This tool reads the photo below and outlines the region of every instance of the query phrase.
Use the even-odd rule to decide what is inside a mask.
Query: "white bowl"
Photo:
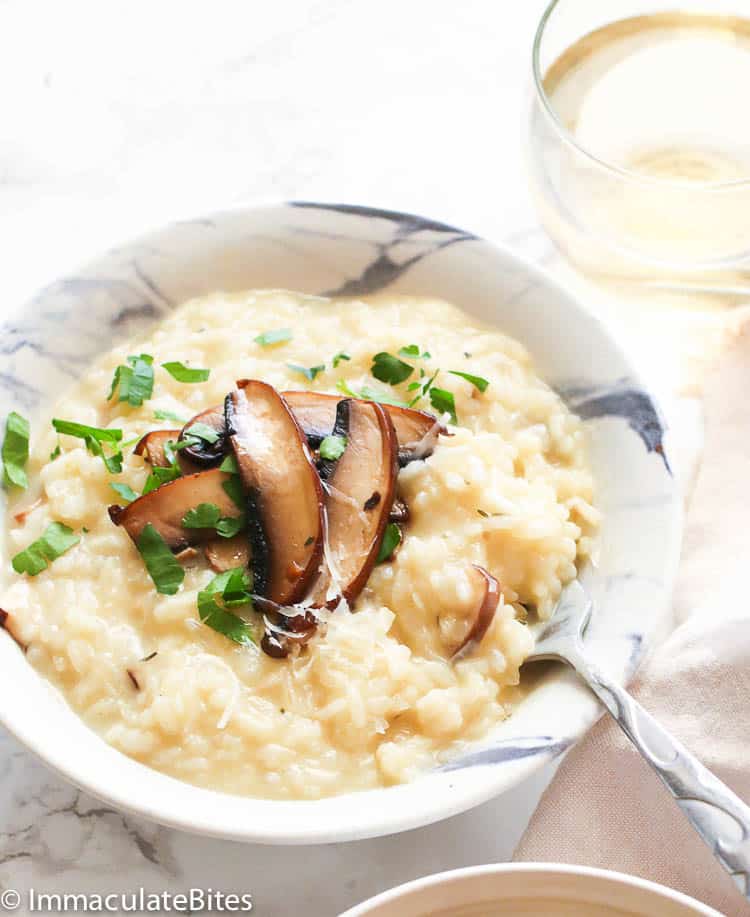
[[[401,885],[347,911],[340,917],[522,917],[655,917],[723,917],[720,913],[694,899],[661,885],[632,876],[606,870],[560,864],[521,863],[473,867],[441,873]]]
[[[100,354],[124,337],[143,331],[183,300],[217,290],[281,287],[315,293],[366,294],[381,290],[444,297],[526,343],[542,376],[586,419],[591,435],[591,457],[598,484],[597,502],[604,512],[597,569],[584,572],[598,608],[587,639],[602,666],[623,682],[635,671],[650,633],[666,612],[678,555],[681,519],[680,502],[662,446],[663,428],[657,409],[621,350],[600,323],[541,269],[469,233],[412,215],[339,205],[297,203],[231,211],[170,225],[109,252],[45,289],[0,329],[0,417],[13,408],[31,416],[39,404],[54,400]],[[112,805],[184,830],[248,841],[291,844],[357,839],[405,830],[456,814],[501,793],[569,747],[597,717],[598,705],[571,673],[559,667],[540,680],[508,721],[456,762],[411,784],[317,801],[284,802],[235,797],[190,786],[149,769],[115,751],[89,730],[33,671],[11,639],[0,639],[0,723],[50,766],[88,792]]]

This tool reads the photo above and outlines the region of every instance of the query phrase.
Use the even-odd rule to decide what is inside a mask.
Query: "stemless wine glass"
[[[527,153],[532,190],[544,227],[566,256],[595,279],[632,283],[633,287],[700,292],[738,299],[750,296],[750,119],[747,115],[750,84],[750,0],[682,0],[679,9],[665,10],[661,3],[632,0],[553,0],[543,15],[534,41],[532,98],[529,116]]]

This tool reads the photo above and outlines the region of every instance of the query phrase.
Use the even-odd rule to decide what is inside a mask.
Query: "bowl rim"
[[[722,917],[720,912],[684,893],[648,879],[614,870],[559,862],[509,862],[465,867],[433,874],[409,881],[380,893],[358,904],[339,915],[339,917],[367,917],[379,907],[397,902],[409,894],[417,894],[443,885],[490,876],[508,874],[535,876],[547,874],[551,876],[575,876],[585,879],[600,879],[611,883],[614,891],[619,888],[630,887],[655,896],[655,905],[659,898],[684,906],[691,912],[702,917]]]
[[[107,745],[110,752],[121,756],[134,765],[157,774],[162,780],[184,789],[213,793],[218,797],[255,803],[263,807],[294,806],[296,813],[308,808],[308,816],[291,827],[287,817],[280,826],[268,824],[272,819],[263,816],[263,825],[228,823],[216,817],[197,817],[186,808],[150,804],[133,797],[133,793],[108,783],[106,776],[73,768],[68,755],[22,725],[7,724],[4,708],[0,704],[0,724],[49,767],[69,782],[92,796],[121,810],[175,829],[212,837],[252,843],[279,845],[323,844],[385,836],[432,824],[469,810],[494,798],[509,788],[507,781],[499,777],[507,771],[502,767],[493,768],[498,777],[477,782],[457,798],[447,794],[426,811],[385,806],[380,815],[363,826],[352,820],[351,827],[331,829],[323,818],[311,819],[309,814],[327,800],[271,800],[260,797],[240,797],[198,787],[149,768]],[[331,209],[367,218],[413,220],[427,230],[436,228],[457,233],[487,246],[520,266],[597,326],[612,349],[627,366],[632,381],[648,394],[657,410],[661,414],[659,401],[606,323],[561,281],[543,266],[516,252],[513,248],[440,221],[409,212],[372,206],[296,199],[257,202],[221,208],[147,227],[113,248],[124,249],[151,235],[169,231],[183,224],[267,211],[282,211],[290,207]],[[663,602],[659,602],[659,611],[671,600],[679,560],[684,511],[681,500],[674,500],[668,530],[664,533],[670,548],[664,570]],[[531,755],[514,762],[512,785],[522,782],[565,751],[558,748],[546,754]],[[95,253],[84,262],[61,276],[83,271],[112,251],[112,246],[107,251]],[[599,708],[573,740],[578,742],[604,711]],[[380,793],[383,787],[331,797],[353,799],[366,793]],[[410,783],[385,789],[408,792]],[[13,309],[8,314],[12,318],[20,309]]]

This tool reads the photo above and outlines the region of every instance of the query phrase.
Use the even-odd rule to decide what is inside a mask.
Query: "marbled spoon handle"
[[[582,652],[568,653],[566,657],[608,710],[644,758],[656,772],[673,796],[684,813],[717,859],[731,876],[743,896],[750,901],[750,808],[673,737],[624,689],[609,679],[587,660]]]

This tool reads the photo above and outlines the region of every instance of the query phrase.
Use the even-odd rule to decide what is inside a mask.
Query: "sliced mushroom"
[[[109,513],[113,522],[124,527],[135,543],[146,524],[151,523],[173,551],[178,552],[192,544],[199,543],[215,537],[215,532],[208,528],[185,528],[182,524],[183,518],[188,511],[203,503],[216,504],[222,517],[238,517],[242,513],[222,485],[231,477],[217,468],[184,476],[161,486],[124,507],[116,505],[109,507]]]
[[[261,643],[261,647],[266,654],[274,658],[285,658],[291,651],[302,647],[314,636],[320,623],[313,609],[294,606],[281,606],[261,596],[253,596],[254,609],[263,615],[265,628]]]
[[[26,653],[28,649],[28,645],[24,643],[14,634],[10,624],[10,613],[1,608],[0,609],[0,629],[4,629],[24,653]]]
[[[427,412],[390,405],[382,405],[392,420],[398,441],[399,464],[403,466],[416,459],[425,458],[433,452],[439,435],[448,432],[435,416]],[[312,448],[317,448],[324,437],[331,433],[335,422],[336,406],[341,400],[337,395],[306,391],[286,391],[281,394],[294,413]]]
[[[393,424],[382,405],[348,398],[338,405],[339,419],[347,430],[347,445],[326,486],[327,541],[326,566],[313,590],[312,599],[314,604],[322,605],[331,600],[330,592],[339,593],[351,604],[361,592],[375,564],[393,503],[398,466],[397,461],[397,442]]]
[[[205,548],[205,555],[211,567],[218,572],[222,572],[239,567],[248,567],[250,560],[250,549],[246,533],[241,533],[230,538],[217,537],[206,543]]]
[[[301,429],[285,402],[272,386],[258,380],[242,380],[226,400],[227,431],[239,467],[247,502],[248,531],[255,592],[281,605],[290,605],[302,599],[319,567],[323,550],[324,534],[323,491],[310,451]]]
[[[134,453],[141,456],[154,467],[169,467],[171,463],[166,454],[165,447],[168,441],[175,443],[180,439],[180,430],[155,430],[145,434],[134,448]]]
[[[501,593],[498,581],[489,572],[479,565],[471,565],[481,579],[481,591],[479,599],[473,611],[471,622],[465,637],[453,653],[450,660],[455,662],[471,654],[481,642],[493,619],[499,602]]]
[[[409,506],[400,498],[396,497],[394,500],[389,517],[389,521],[400,524],[404,524],[408,523],[410,516]]]
[[[195,437],[198,441],[195,445],[187,446],[180,450],[178,459],[182,467],[183,461],[190,463],[199,468],[210,468],[220,464],[227,451],[225,414],[223,405],[209,408],[194,416],[183,428],[180,432],[180,439],[184,440],[187,436],[187,431],[194,425],[199,423],[208,426],[217,434],[217,438],[213,444],[199,437]]]

